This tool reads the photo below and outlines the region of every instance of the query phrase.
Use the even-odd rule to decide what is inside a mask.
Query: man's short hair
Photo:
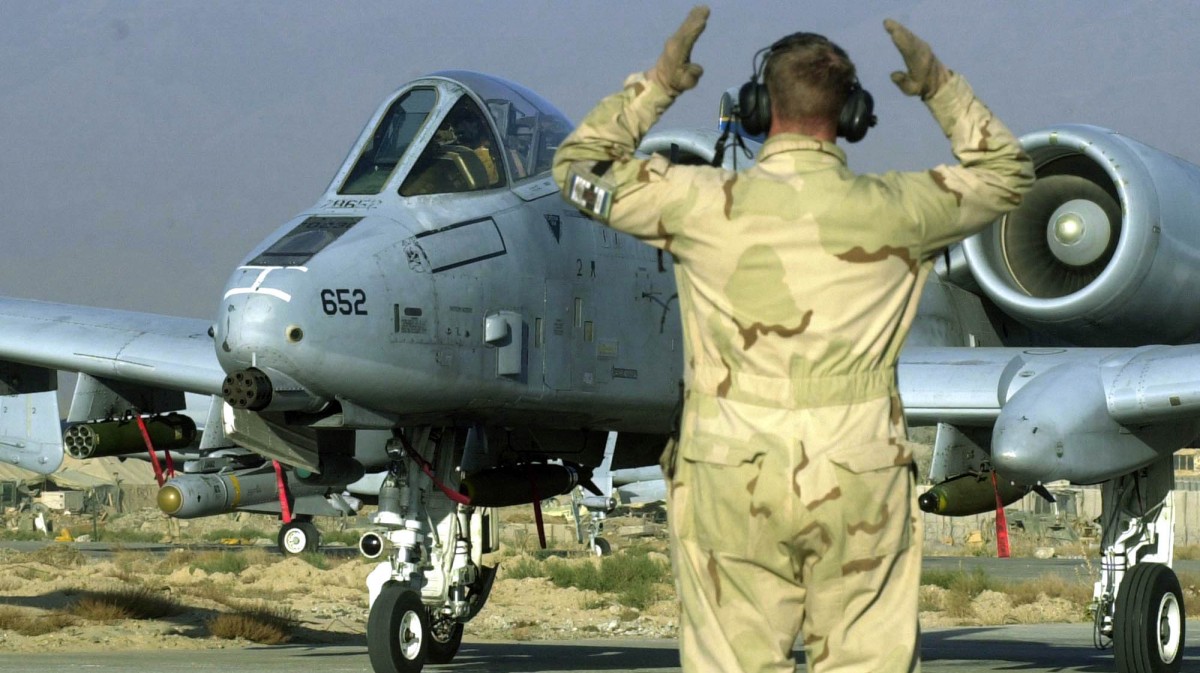
[[[857,78],[855,67],[844,50],[821,35],[810,33],[800,33],[783,39],[781,44],[772,51],[766,64],[764,78],[773,105],[781,116],[790,119],[823,118],[837,121],[848,94]]]

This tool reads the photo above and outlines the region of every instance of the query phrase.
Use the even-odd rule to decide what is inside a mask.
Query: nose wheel
[[[397,582],[387,582],[372,605],[368,618],[367,631],[368,654],[375,673],[419,673],[429,656],[431,633],[428,611],[415,591]]]
[[[1114,622],[1114,652],[1118,670],[1122,673],[1179,673],[1182,665],[1182,650],[1185,634],[1185,614],[1181,588],[1175,573],[1165,565],[1157,563],[1141,563],[1134,566],[1123,578],[1118,594]]]

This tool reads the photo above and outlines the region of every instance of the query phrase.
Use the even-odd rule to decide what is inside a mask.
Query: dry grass
[[[199,553],[194,557],[189,565],[193,568],[201,569],[210,574],[219,573],[239,574],[251,565],[250,561],[241,553],[228,551],[207,551]]]
[[[183,594],[196,598],[207,600],[223,605],[235,608],[245,603],[245,599],[257,600],[265,602],[282,600],[290,596],[289,591],[266,588],[239,586],[235,591],[227,584],[205,580],[186,586],[180,587],[179,591]]]
[[[279,562],[283,558],[278,555],[274,555],[268,552],[267,548],[261,547],[256,547],[239,552],[250,566],[258,566],[271,565]]]
[[[1081,579],[1074,579],[1048,574],[1036,579],[1016,582],[994,579],[981,569],[974,570],[926,571],[922,577],[922,585],[939,587],[944,590],[935,597],[932,592],[923,592],[922,603],[922,609],[943,609],[947,616],[956,619],[972,619],[977,617],[974,602],[984,591],[997,591],[1008,597],[1014,607],[1033,604],[1045,599],[1063,599],[1082,608],[1090,603],[1092,596],[1092,584]]]
[[[1177,575],[1184,594],[1184,608],[1188,617],[1200,617],[1200,573],[1188,572],[1181,572]]]
[[[1092,600],[1093,588],[1091,584],[1080,580],[1073,580],[1051,574],[1046,574],[1036,579],[1007,584],[1003,590],[1010,598],[1015,606],[1034,603],[1043,598],[1061,598],[1079,605],[1086,605]]]
[[[231,613],[223,613],[209,620],[206,624],[212,636],[224,639],[243,639],[262,644],[273,645],[284,643],[290,640],[296,621],[295,614],[289,610],[271,607],[265,604],[260,604],[255,606],[238,609]]]
[[[1195,560],[1200,559],[1200,545],[1192,544],[1194,545],[1178,545],[1174,547],[1173,555],[1176,560]]]
[[[111,621],[125,619],[152,620],[178,614],[182,609],[181,605],[173,599],[147,587],[139,586],[99,592],[81,592],[81,597],[67,607],[66,611],[71,615],[93,621]]]
[[[0,630],[13,631],[25,636],[36,636],[61,630],[76,623],[75,617],[62,613],[52,613],[44,615],[32,615],[27,611],[8,606],[0,608]]]
[[[86,559],[82,552],[70,546],[59,544],[52,544],[35,551],[26,553],[23,560],[33,563],[39,563],[59,567],[77,567],[86,564]]]

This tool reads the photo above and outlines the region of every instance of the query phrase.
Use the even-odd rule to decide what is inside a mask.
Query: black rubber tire
[[[460,648],[464,632],[464,624],[450,618],[436,619],[430,614],[430,624],[427,655],[428,662],[434,664],[446,664],[451,663]]]
[[[367,641],[369,658],[375,673],[419,673],[425,664],[429,651],[430,627],[427,609],[416,592],[396,582],[387,582],[370,609],[367,626]]]
[[[597,537],[594,542],[593,551],[597,557],[608,556],[612,554],[612,550],[611,543],[604,538]]]
[[[1136,565],[1125,574],[1118,591],[1115,608],[1113,627],[1114,653],[1118,672],[1123,673],[1178,673],[1181,669],[1184,652],[1186,621],[1182,591],[1175,573],[1166,565],[1155,563],[1142,563]]]
[[[319,550],[320,540],[320,534],[315,525],[307,521],[294,521],[281,527],[277,540],[277,545],[281,553],[285,556],[293,556],[309,552],[315,552]]]

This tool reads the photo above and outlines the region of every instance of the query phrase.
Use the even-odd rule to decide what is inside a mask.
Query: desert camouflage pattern
[[[926,101],[961,163],[920,172],[854,175],[838,145],[797,134],[776,134],[766,141],[753,167],[737,172],[708,167],[671,165],[665,157],[636,158],[634,148],[673,100],[672,94],[641,74],[630,76],[621,92],[603,100],[561,145],[554,162],[554,178],[563,186],[570,171],[601,172],[615,189],[609,225],[672,254],[685,340],[685,399],[679,442],[663,460],[669,481],[672,553],[682,605],[681,646],[684,670],[792,671],[791,643],[802,632],[809,671],[917,671],[917,606],[921,532],[914,512],[911,455],[894,373],[898,353],[914,318],[921,289],[936,251],[977,231],[1018,204],[1033,180],[1032,166],[1011,133],[954,73]]]

